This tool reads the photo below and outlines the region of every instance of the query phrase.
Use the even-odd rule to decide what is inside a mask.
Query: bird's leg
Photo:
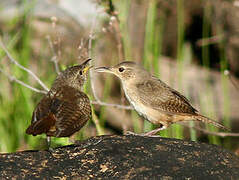
[[[158,133],[160,131],[166,129],[166,127],[165,126],[161,126],[161,127],[148,132],[142,134],[143,136],[147,136],[156,137],[158,136],[152,136]]]
[[[166,129],[168,127],[164,126],[161,126],[161,127],[148,132],[139,134],[129,131],[127,131],[126,135],[133,135],[142,136],[157,137],[161,137],[158,135],[154,135],[157,133],[162,130]]]
[[[125,135],[136,135],[140,136],[142,134],[138,134],[131,131],[126,131]]]
[[[53,149],[50,147],[51,143],[51,137],[49,136],[48,135],[46,141],[47,139],[47,149],[51,151]]]

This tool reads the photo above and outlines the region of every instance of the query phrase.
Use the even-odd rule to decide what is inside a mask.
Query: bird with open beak
[[[35,136],[41,134],[47,134],[48,146],[50,146],[50,137],[68,137],[72,135],[81,129],[91,117],[91,110],[90,101],[87,95],[83,91],[82,93],[84,83],[86,82],[88,72],[91,67],[89,63],[91,59],[89,59],[82,63],[82,64],[70,67],[65,70],[58,75],[51,88],[47,94],[43,97],[36,107],[33,113],[31,123],[29,127],[27,128],[26,133]]]

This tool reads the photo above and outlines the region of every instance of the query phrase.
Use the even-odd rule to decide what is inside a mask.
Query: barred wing
[[[91,110],[90,103],[89,99],[86,94],[71,87],[67,86],[63,86],[58,88],[56,92],[51,91],[43,98],[34,111],[32,119],[32,123],[27,130],[26,133],[35,135],[45,133],[49,136],[62,137],[66,137],[70,136],[82,128],[85,124],[91,117]]]
[[[137,92],[140,97],[140,100],[144,105],[152,107],[154,109],[170,114],[196,114],[197,110],[192,107],[186,97],[185,97],[175,90],[171,88],[161,81],[158,79],[154,78],[149,80],[142,83],[137,84]]]

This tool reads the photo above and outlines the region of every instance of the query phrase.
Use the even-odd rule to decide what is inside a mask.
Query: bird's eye
[[[84,74],[82,73],[84,72],[80,71],[80,75]]]
[[[122,67],[120,67],[119,70],[119,72],[123,72],[125,69]]]

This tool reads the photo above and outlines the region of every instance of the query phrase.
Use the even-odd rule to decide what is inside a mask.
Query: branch
[[[22,84],[21,85],[30,89],[33,91],[37,92],[38,93],[47,94],[47,91],[38,89],[31,86],[27,84],[22,81],[18,80],[15,76],[10,75],[3,71],[4,70],[0,68],[0,73],[1,71],[3,75],[4,74],[10,81],[14,81],[18,83],[18,84]]]
[[[91,70],[90,73],[91,85],[92,93],[96,101],[91,101],[92,104],[97,104],[103,106],[115,107],[116,108],[129,110],[133,110],[133,107],[129,106],[122,105],[116,104],[106,103],[101,101],[99,97],[97,95],[94,84],[94,78],[93,73]],[[89,35],[88,48],[88,55],[90,59],[92,55],[92,43],[94,36],[94,31],[96,24],[96,16],[95,16],[92,22],[92,23]],[[83,41],[81,41],[81,43],[80,47],[82,48],[83,44]]]
[[[199,39],[196,43],[196,45],[200,47],[202,46],[206,46],[211,44],[215,44],[218,43],[223,40],[224,36],[223,34],[219,35],[218,35],[206,38]]]
[[[57,57],[58,57],[54,49],[52,41],[50,36],[49,35],[45,38],[47,38],[50,48],[52,52],[53,56],[51,59],[51,60],[54,64],[55,70],[58,75],[60,74],[59,66],[58,62],[59,62]]]
[[[116,39],[117,47],[118,52],[119,62],[123,61],[125,59],[125,55],[123,43],[123,39],[122,34],[120,28],[120,21],[118,15],[118,13],[115,9],[115,7],[112,1],[113,0],[109,0],[109,9],[108,14],[111,16],[109,24],[113,27],[114,35]],[[124,92],[123,88],[121,86],[121,104],[123,104],[125,103],[125,99]],[[125,131],[126,133],[127,129],[124,122],[123,124],[122,122],[122,127],[124,133]],[[125,113],[124,111],[123,113]]]
[[[33,77],[44,89],[44,90],[49,91],[49,90],[43,82],[29,69],[26,68],[18,63],[11,55],[1,40],[0,41],[0,45],[4,51],[11,62],[16,65],[21,69],[25,71]]]
[[[192,126],[185,124],[183,124],[179,123],[182,125],[189,128],[193,128],[194,129],[202,132],[206,134],[217,136],[224,137],[239,137],[239,133],[231,133],[217,132],[213,132],[197,127]]]
[[[113,29],[114,27],[116,42],[117,40],[117,47],[118,51],[119,61],[121,61],[125,59],[125,56],[123,44],[123,40],[122,35],[120,29],[120,22],[117,14],[118,14],[115,10],[114,4],[113,4],[112,0],[109,0],[109,9],[108,14],[111,15],[110,21],[110,25],[112,25]]]
[[[224,75],[228,76],[230,81],[231,81],[232,85],[238,90],[239,90],[239,86],[238,83],[236,83],[234,79],[229,70],[225,70],[224,73]]]
[[[128,106],[116,104],[113,104],[100,101],[91,101],[92,104],[97,104],[103,106],[115,107],[116,108],[128,110],[134,110],[134,109],[132,106]]]

